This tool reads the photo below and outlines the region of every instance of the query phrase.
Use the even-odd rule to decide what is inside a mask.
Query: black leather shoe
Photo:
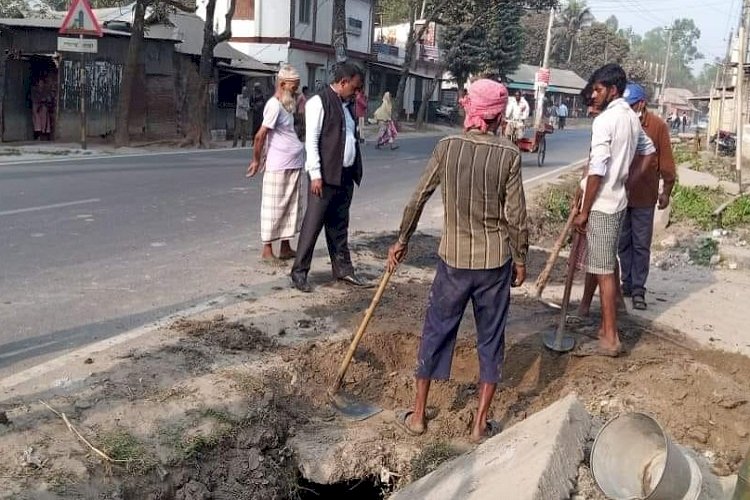
[[[308,293],[312,292],[312,288],[309,284],[305,276],[298,275],[292,274],[290,276],[293,287],[300,291],[304,293]]]
[[[355,274],[352,274],[340,277],[339,276],[338,280],[353,286],[361,288],[373,288],[373,284],[369,282],[364,280]]]

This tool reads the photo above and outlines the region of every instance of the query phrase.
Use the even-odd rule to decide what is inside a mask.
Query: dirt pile
[[[50,396],[47,402],[64,413],[92,443],[128,465],[104,464],[66,428],[60,419],[37,403],[39,396],[7,402],[1,409],[11,424],[0,424],[0,497],[38,498],[37,493],[55,498],[154,499],[253,498],[314,498],[332,491],[342,499],[361,477],[369,495],[378,493],[372,482],[391,485],[410,480],[411,473],[420,475],[464,445],[477,403],[478,365],[470,307],[459,333],[451,380],[433,384],[429,404],[437,410],[425,436],[407,437],[395,427],[388,411],[364,422],[352,423],[336,417],[325,395],[348,346],[348,339],[332,341],[354,331],[372,297],[372,289],[332,293],[322,286],[305,308],[271,311],[291,324],[313,325],[318,318],[331,318],[324,328],[298,335],[289,329],[281,346],[278,326],[261,332],[262,317],[243,317],[239,322],[219,316],[207,321],[179,321],[165,331],[157,349],[135,349],[105,370],[97,357],[83,388]],[[622,318],[621,333],[629,354],[617,359],[579,358],[549,352],[542,347],[541,334],[554,326],[558,312],[519,293],[514,295],[507,331],[503,379],[493,403],[493,417],[509,427],[574,390],[600,421],[628,410],[651,413],[677,442],[705,453],[719,475],[735,472],[750,439],[750,358],[718,351],[696,349],[671,332],[632,317]],[[344,389],[358,398],[378,404],[387,411],[410,407],[414,394],[414,368],[437,238],[425,235],[416,239],[410,257],[425,267],[404,267],[391,283],[346,376]],[[301,479],[294,441],[309,443],[313,460],[330,461],[342,483],[329,491]],[[360,249],[381,260],[393,234],[367,239]],[[545,255],[532,251],[530,269],[541,269]],[[572,331],[580,342],[596,331],[580,327]],[[286,290],[265,299],[277,309]],[[435,452],[419,461],[420,449]],[[260,299],[251,309],[266,308]],[[551,278],[559,284],[559,268]]]

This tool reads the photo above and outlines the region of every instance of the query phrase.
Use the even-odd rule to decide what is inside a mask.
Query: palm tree
[[[584,0],[569,0],[568,4],[561,11],[556,20],[555,33],[557,40],[557,46],[568,46],[567,64],[571,64],[575,45],[583,28],[590,26],[595,19],[589,8]]]

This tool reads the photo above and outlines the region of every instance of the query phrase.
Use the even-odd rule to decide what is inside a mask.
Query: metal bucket
[[[686,456],[669,438],[657,421],[647,415],[640,413],[629,413],[617,417],[605,424],[597,436],[591,452],[591,467],[596,483],[608,498],[623,500],[643,499],[652,500],[696,500],[700,494],[702,479],[698,465]]]

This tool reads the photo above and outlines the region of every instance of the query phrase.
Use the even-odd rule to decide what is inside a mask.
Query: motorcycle
[[[458,111],[456,107],[443,104],[436,108],[436,119],[439,121],[444,121],[451,125],[455,125],[458,120]]]
[[[717,148],[719,155],[728,156],[734,156],[736,151],[736,134],[732,132],[719,130],[718,133],[713,135],[710,140],[710,144],[717,144],[718,148]]]

